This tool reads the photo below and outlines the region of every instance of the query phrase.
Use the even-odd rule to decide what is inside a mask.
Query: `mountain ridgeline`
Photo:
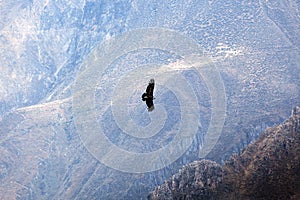
[[[240,155],[234,155],[222,166],[213,161],[205,160],[195,161],[187,165],[180,170],[178,174],[173,175],[170,180],[166,181],[163,185],[157,187],[154,191],[149,194],[148,199],[154,200],[161,199],[235,199],[246,199],[250,200],[263,199],[300,199],[300,107],[293,108],[291,117],[283,123],[277,126],[264,131],[254,143],[250,144],[242,151]]]

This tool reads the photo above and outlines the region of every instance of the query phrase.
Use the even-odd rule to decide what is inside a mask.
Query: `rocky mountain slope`
[[[241,154],[233,156],[222,166],[212,161],[204,160],[194,162],[186,166],[170,179],[160,186],[155,189],[148,197],[150,199],[300,199],[300,108],[296,107],[292,112],[292,116],[283,123],[275,127],[268,129],[260,135],[257,141],[247,146]]]
[[[187,165],[180,170],[178,174],[173,175],[170,180],[166,181],[163,185],[157,187],[148,197],[148,199],[170,199],[168,200],[177,199],[210,199],[214,195],[216,188],[220,183],[222,179],[222,167],[214,161],[206,160],[202,160],[200,161],[195,161]]]

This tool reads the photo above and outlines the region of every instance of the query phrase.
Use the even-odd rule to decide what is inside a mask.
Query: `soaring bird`
[[[155,83],[154,79],[150,79],[149,83],[146,89],[146,91],[147,92],[143,93],[142,98],[143,101],[146,101],[146,106],[147,104],[148,110],[149,112],[153,110],[154,110],[154,106],[153,101],[155,98],[154,99],[153,94]]]

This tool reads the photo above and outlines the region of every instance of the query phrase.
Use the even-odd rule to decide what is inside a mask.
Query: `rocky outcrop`
[[[151,199],[195,199],[197,198],[206,199],[214,195],[214,192],[219,183],[222,179],[222,169],[220,165],[215,162],[207,160],[203,160],[199,161],[195,161],[187,165],[180,170],[178,174],[172,176],[170,180],[167,181],[162,185],[158,187],[150,194],[148,198]]]
[[[300,199],[300,107],[293,108],[292,117],[276,127],[270,128],[261,134],[257,141],[247,146],[241,154],[232,156],[222,167],[214,162],[206,160],[196,161],[188,165],[161,186],[157,187],[148,197],[150,199],[250,199]]]

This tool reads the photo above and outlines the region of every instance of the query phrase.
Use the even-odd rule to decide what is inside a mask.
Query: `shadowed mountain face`
[[[283,123],[275,127],[268,129],[260,135],[257,141],[247,146],[241,154],[232,156],[222,167],[216,163],[206,160],[196,161],[186,166],[170,179],[161,186],[157,187],[149,196],[149,199],[300,199],[300,108],[295,108],[292,113],[291,117]]]
[[[267,129],[258,139],[255,143],[249,145],[240,156],[234,156],[223,166],[224,174],[224,186],[228,187],[228,195],[225,189],[220,192],[234,200],[236,196],[242,199],[300,199],[300,116],[300,112],[299,108],[294,111],[292,117],[283,123],[276,127]]]

